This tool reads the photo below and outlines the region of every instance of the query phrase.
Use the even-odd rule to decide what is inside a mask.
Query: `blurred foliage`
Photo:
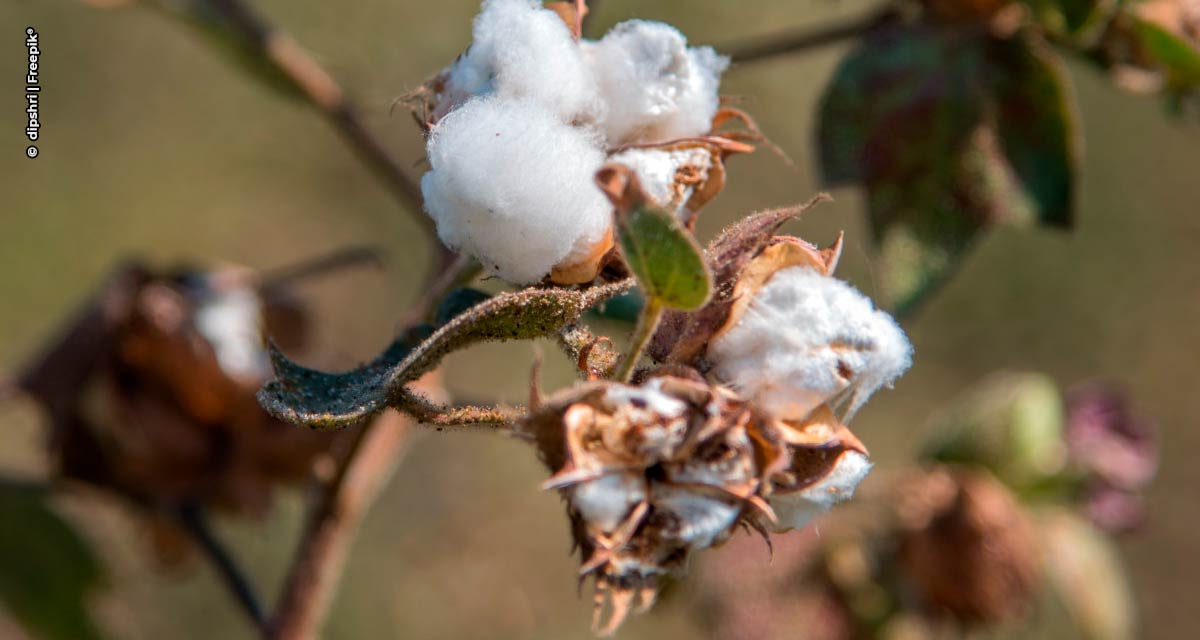
[[[832,185],[859,183],[866,189],[870,220],[884,265],[882,290],[902,312],[948,278],[981,231],[994,223],[1038,223],[1059,227],[1071,227],[1076,215],[1076,193],[1082,148],[1076,102],[1051,41],[1115,70],[1118,81],[1139,69],[1140,87],[1162,89],[1178,103],[1200,86],[1200,9],[1190,0],[1163,0],[1141,3],[1091,2],[1087,0],[1030,0],[1028,11],[1020,4],[998,1],[928,0],[915,18],[895,15],[872,27],[843,61],[823,97],[818,123],[821,165],[825,181]]]
[[[927,454],[915,464],[890,471],[886,482],[824,519],[821,535],[799,544],[780,541],[783,576],[743,570],[727,581],[707,566],[700,576],[700,603],[717,621],[708,637],[714,640],[807,638],[825,640],[926,638],[931,637],[1076,638],[1083,640],[1130,640],[1138,636],[1136,602],[1111,530],[1089,520],[1088,495],[1071,489],[1088,467],[1087,458],[1069,446],[1064,422],[1086,422],[1087,432],[1128,430],[1122,423],[1141,417],[1097,412],[1094,394],[1103,389],[1108,407],[1125,402],[1117,387],[1092,383],[1079,387],[1090,395],[1089,404],[1071,403],[1073,414],[1065,416],[1063,399],[1053,380],[1042,374],[1001,372],[990,375],[932,416],[922,439]],[[763,611],[786,607],[810,612],[820,622],[802,635]],[[744,564],[761,550],[742,543],[710,563]],[[737,624],[754,625],[756,632],[741,636]],[[763,599],[769,603],[765,609],[754,608]],[[1068,490],[1045,491],[1050,485]]]
[[[0,485],[0,598],[11,614],[19,620],[34,637],[49,640],[93,640],[101,636],[86,606],[86,597],[104,583],[104,573],[100,563],[89,546],[69,524],[52,511],[45,502],[47,494],[21,487]]]
[[[884,263],[883,292],[903,311],[948,277],[981,230],[992,224],[1037,222],[1068,227],[1074,216],[1074,194],[1080,143],[1073,103],[1054,55],[1036,33],[1022,33],[1001,40],[977,29],[921,24],[890,24],[873,30],[843,62],[823,97],[819,124],[822,167],[826,181],[834,185],[857,181],[866,187],[871,221]]]

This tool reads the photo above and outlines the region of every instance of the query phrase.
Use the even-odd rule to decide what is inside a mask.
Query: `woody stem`
[[[896,18],[896,10],[892,7],[887,5],[884,9],[852,20],[815,29],[802,29],[758,36],[716,48],[730,57],[735,64],[752,62],[777,56],[791,54],[825,46],[861,36],[882,24]]]
[[[251,5],[243,0],[202,0],[207,7],[222,17],[256,56],[282,74],[293,84],[310,104],[318,110],[371,171],[376,175],[413,219],[433,239],[435,232],[432,221],[421,213],[422,197],[419,185],[374,133],[367,128],[360,115],[360,110],[326,70],[289,36],[269,23],[254,11]]]

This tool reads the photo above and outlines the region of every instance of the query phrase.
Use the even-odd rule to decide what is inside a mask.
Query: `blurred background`
[[[415,294],[428,255],[418,228],[313,110],[260,87],[212,52],[196,34],[141,7],[102,12],[75,0],[9,0],[0,6],[4,126],[0,128],[0,258],[0,370],[8,372],[36,352],[121,259],[137,255],[159,266],[184,261],[269,268],[352,244],[372,243],[387,251],[386,267],[317,280],[301,289],[316,311],[309,362],[346,368],[371,357],[387,344]],[[1068,61],[1086,141],[1079,224],[1073,231],[994,229],[974,250],[951,281],[904,323],[916,347],[915,365],[893,391],[883,392],[858,415],[854,427],[883,470],[911,458],[929,414],[991,370],[1045,370],[1063,385],[1100,376],[1126,384],[1137,407],[1161,423],[1162,463],[1149,495],[1150,520],[1141,533],[1121,539],[1146,638],[1189,638],[1198,624],[1196,576],[1200,570],[1200,467],[1191,460],[1200,449],[1200,259],[1200,123],[1169,118],[1156,99],[1121,93],[1096,70]],[[587,638],[591,601],[577,596],[567,528],[558,496],[536,490],[546,473],[525,445],[493,435],[421,433],[363,525],[325,631],[327,638]],[[422,156],[421,136],[406,112],[390,105],[464,50],[478,2],[262,0],[258,8],[302,43],[362,105],[369,125],[414,169]],[[128,512],[110,503],[70,498],[60,504],[107,560],[110,586],[93,603],[102,625],[117,639],[254,637],[207,566],[197,561],[164,574],[145,551],[147,532]],[[750,211],[806,200],[819,189],[814,150],[814,111],[818,97],[848,43],[730,69],[721,92],[742,97],[766,134],[798,162],[798,174],[769,152],[731,158],[727,189],[700,217],[701,239]],[[634,16],[678,25],[693,44],[712,44],[864,13],[873,5],[858,1],[757,0],[753,3],[607,0],[598,6],[593,33]],[[276,593],[303,514],[300,495],[283,494],[263,522],[218,520],[218,528],[249,565],[263,594]],[[444,372],[448,388],[465,396],[520,403],[526,392],[525,367],[534,350],[521,343],[487,346],[451,357]],[[840,274],[870,295],[877,290],[862,195],[847,189],[785,230],[825,245],[843,228],[848,239]],[[44,421],[35,404],[18,399],[0,404],[0,469],[33,474],[44,468]],[[21,32],[31,24],[41,33],[43,95],[40,158],[24,158]],[[620,638],[695,637],[701,622],[689,606],[685,580],[651,613],[628,621]],[[547,348],[546,388],[570,383],[570,365]],[[0,637],[24,637],[0,610]],[[772,571],[764,551],[758,571]]]

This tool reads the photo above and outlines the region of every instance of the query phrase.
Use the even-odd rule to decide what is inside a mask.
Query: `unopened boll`
[[[591,71],[585,63],[579,46],[562,20],[536,0],[486,0],[474,22],[473,41],[468,50],[451,68],[447,80],[447,92],[454,96],[490,95],[500,98],[526,98],[537,102],[566,122],[595,120],[603,107]]]
[[[594,183],[593,177],[604,161],[604,152],[587,130],[569,126],[550,111],[530,100],[507,100],[485,97],[475,98],[450,113],[436,125],[427,144],[427,156],[433,169],[424,176],[421,183],[426,209],[436,222],[439,236],[447,246],[475,257],[492,273],[512,283],[534,283],[549,275],[553,268],[586,259],[605,241],[611,224],[611,205]]]
[[[711,122],[719,107],[718,87],[721,73],[727,68],[730,59],[719,55],[710,47],[687,47],[686,38],[675,28],[664,23],[632,20],[617,25],[599,41],[584,43],[586,56],[597,79],[606,110],[602,126],[610,147],[633,143],[658,142],[702,135],[710,130]]]
[[[801,420],[824,402],[843,403],[847,406],[844,417],[847,421],[874,391],[895,381],[911,364],[912,347],[892,316],[875,308],[870,300],[846,283],[803,266],[781,269],[757,292],[740,321],[713,340],[708,352],[717,376],[756,401],[769,412],[782,419]]]

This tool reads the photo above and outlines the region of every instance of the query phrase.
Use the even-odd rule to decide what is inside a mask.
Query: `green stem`
[[[651,296],[647,299],[639,319],[638,324],[632,339],[629,351],[621,362],[616,375],[617,381],[628,382],[632,376],[633,371],[654,334],[665,311],[665,307],[660,299]]]

